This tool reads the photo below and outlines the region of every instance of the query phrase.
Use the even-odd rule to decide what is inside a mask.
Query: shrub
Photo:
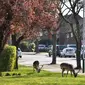
[[[22,74],[20,73],[13,73],[12,76],[20,76]]]
[[[20,76],[22,74],[20,73],[16,74]]]
[[[34,52],[35,50],[35,43],[30,43],[28,49],[30,50],[28,51]]]
[[[16,47],[14,46],[6,46],[3,51],[0,57],[0,71],[12,71],[14,68],[16,57]]]
[[[6,73],[5,76],[11,76],[11,74],[10,73]]]
[[[12,76],[18,75],[17,74],[17,73],[13,73]]]

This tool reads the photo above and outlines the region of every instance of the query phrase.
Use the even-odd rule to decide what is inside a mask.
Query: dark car
[[[48,53],[49,57],[53,54],[52,50],[53,52],[53,46],[52,44],[49,48],[49,49]],[[60,58],[60,51],[58,45],[56,45],[56,56],[59,56]]]
[[[56,45],[56,56],[57,56],[61,57],[61,53],[63,49],[67,47],[67,45]],[[52,54],[53,48],[53,45],[50,45],[49,48],[49,52],[48,50],[49,58]]]
[[[60,52],[62,52],[63,49],[68,47],[66,46],[68,45],[59,45],[58,47]]]
[[[47,49],[45,44],[39,44],[38,46],[38,50],[43,52],[44,51],[48,50]]]

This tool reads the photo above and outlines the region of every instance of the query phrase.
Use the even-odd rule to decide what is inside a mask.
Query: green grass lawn
[[[74,78],[76,77],[71,77],[69,74],[68,77],[64,76],[65,77],[61,77],[61,73],[55,73],[46,71],[42,71],[39,73],[34,72],[33,74],[32,67],[20,66],[19,65],[19,70],[15,70],[11,72],[5,72],[2,73],[2,77],[0,77],[0,85],[85,85],[85,76],[78,75],[78,77]],[[4,76],[8,73],[10,74],[10,76]],[[20,75],[13,75],[13,74],[17,73],[15,74],[22,74]]]

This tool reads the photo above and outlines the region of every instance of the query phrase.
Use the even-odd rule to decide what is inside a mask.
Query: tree
[[[15,40],[18,46],[18,41],[20,42],[22,39],[27,38],[32,39],[36,37],[36,39],[38,35],[39,37],[39,32],[44,29],[48,30],[53,31],[53,35],[55,35],[53,39],[55,40],[54,42],[53,51],[53,56],[52,63],[56,63],[56,37],[56,33],[58,26],[59,22],[57,21],[59,21],[59,17],[58,15],[59,11],[57,9],[59,2],[60,1],[52,0],[35,0],[37,1],[31,0],[22,0],[21,2],[19,1],[16,6],[16,7],[17,9],[18,8],[18,12],[16,8],[16,12],[15,10],[16,13],[15,14],[14,25],[17,20],[18,24],[19,22],[18,27],[21,27],[22,29],[21,33],[21,37],[17,38],[17,42],[15,38]],[[18,16],[18,21],[17,19]],[[16,24],[15,26],[17,26]],[[21,38],[22,37],[24,38]]]
[[[58,0],[43,0],[44,2],[42,8],[43,8],[43,12],[42,12],[40,16],[39,14],[39,19],[40,19],[38,23],[39,23],[39,24],[42,29],[47,29],[51,34],[52,32],[53,38],[53,50],[52,63],[50,64],[56,64],[56,33],[59,27],[60,22],[59,21],[59,10],[58,9],[60,1]],[[42,17],[42,15],[43,15],[43,16]]]
[[[63,19],[68,23],[69,23],[70,26],[74,37],[76,42],[77,50],[76,49],[76,54],[77,58],[76,56],[77,60],[77,67],[75,68],[81,68],[81,62],[80,58],[81,48],[81,36],[80,27],[80,23],[78,19],[79,12],[80,12],[83,6],[84,5],[80,4],[80,1],[82,0],[67,0],[69,1],[65,0],[61,0],[61,5],[60,3],[61,7],[62,8],[58,8],[60,9],[60,14]],[[67,11],[66,15],[72,14],[75,21],[75,27],[74,24],[69,20],[69,16],[68,18],[64,17],[64,15],[63,14]],[[64,9],[63,10],[63,8],[64,8]]]
[[[58,12],[57,8],[58,4],[58,1],[54,0],[0,0],[0,23],[1,21],[0,26],[0,53],[1,53],[11,33],[13,36],[13,41],[14,39],[13,46],[14,44],[17,48],[18,46],[18,45],[22,39],[29,38],[27,39],[32,39],[38,36],[39,32],[44,29],[51,30],[54,32],[58,27]],[[18,37],[15,36],[18,35]],[[20,38],[19,36],[20,34]]]
[[[5,45],[11,33],[12,33],[12,29],[10,27],[11,22],[13,18],[13,11],[14,1],[16,0],[0,0],[0,55],[1,53],[2,52]]]

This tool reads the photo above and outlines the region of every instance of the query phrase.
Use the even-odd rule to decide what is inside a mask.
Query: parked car
[[[47,50],[46,45],[42,44],[39,44],[38,47],[39,51],[46,51]]]
[[[68,47],[76,48],[76,44],[67,44],[67,48]]]
[[[66,47],[68,48],[64,48],[61,53],[61,57],[76,57],[76,49],[71,47]]]
[[[49,45],[48,47],[48,51],[53,48],[51,47],[54,45]]]
[[[53,46],[52,44],[49,48],[48,53],[49,57],[52,55],[53,51]],[[56,56],[59,56],[60,58],[60,53],[58,45],[56,45]]]
[[[84,48],[82,44],[81,49],[81,59],[85,58],[85,45]],[[84,55],[84,56],[83,57],[83,55]]]
[[[67,47],[67,45],[58,45],[59,50],[61,53],[63,49]]]
[[[21,58],[22,58],[22,52],[20,48],[18,48],[17,52],[17,56]]]
[[[49,57],[51,57],[53,48],[53,45],[49,45],[48,48],[48,53]]]

